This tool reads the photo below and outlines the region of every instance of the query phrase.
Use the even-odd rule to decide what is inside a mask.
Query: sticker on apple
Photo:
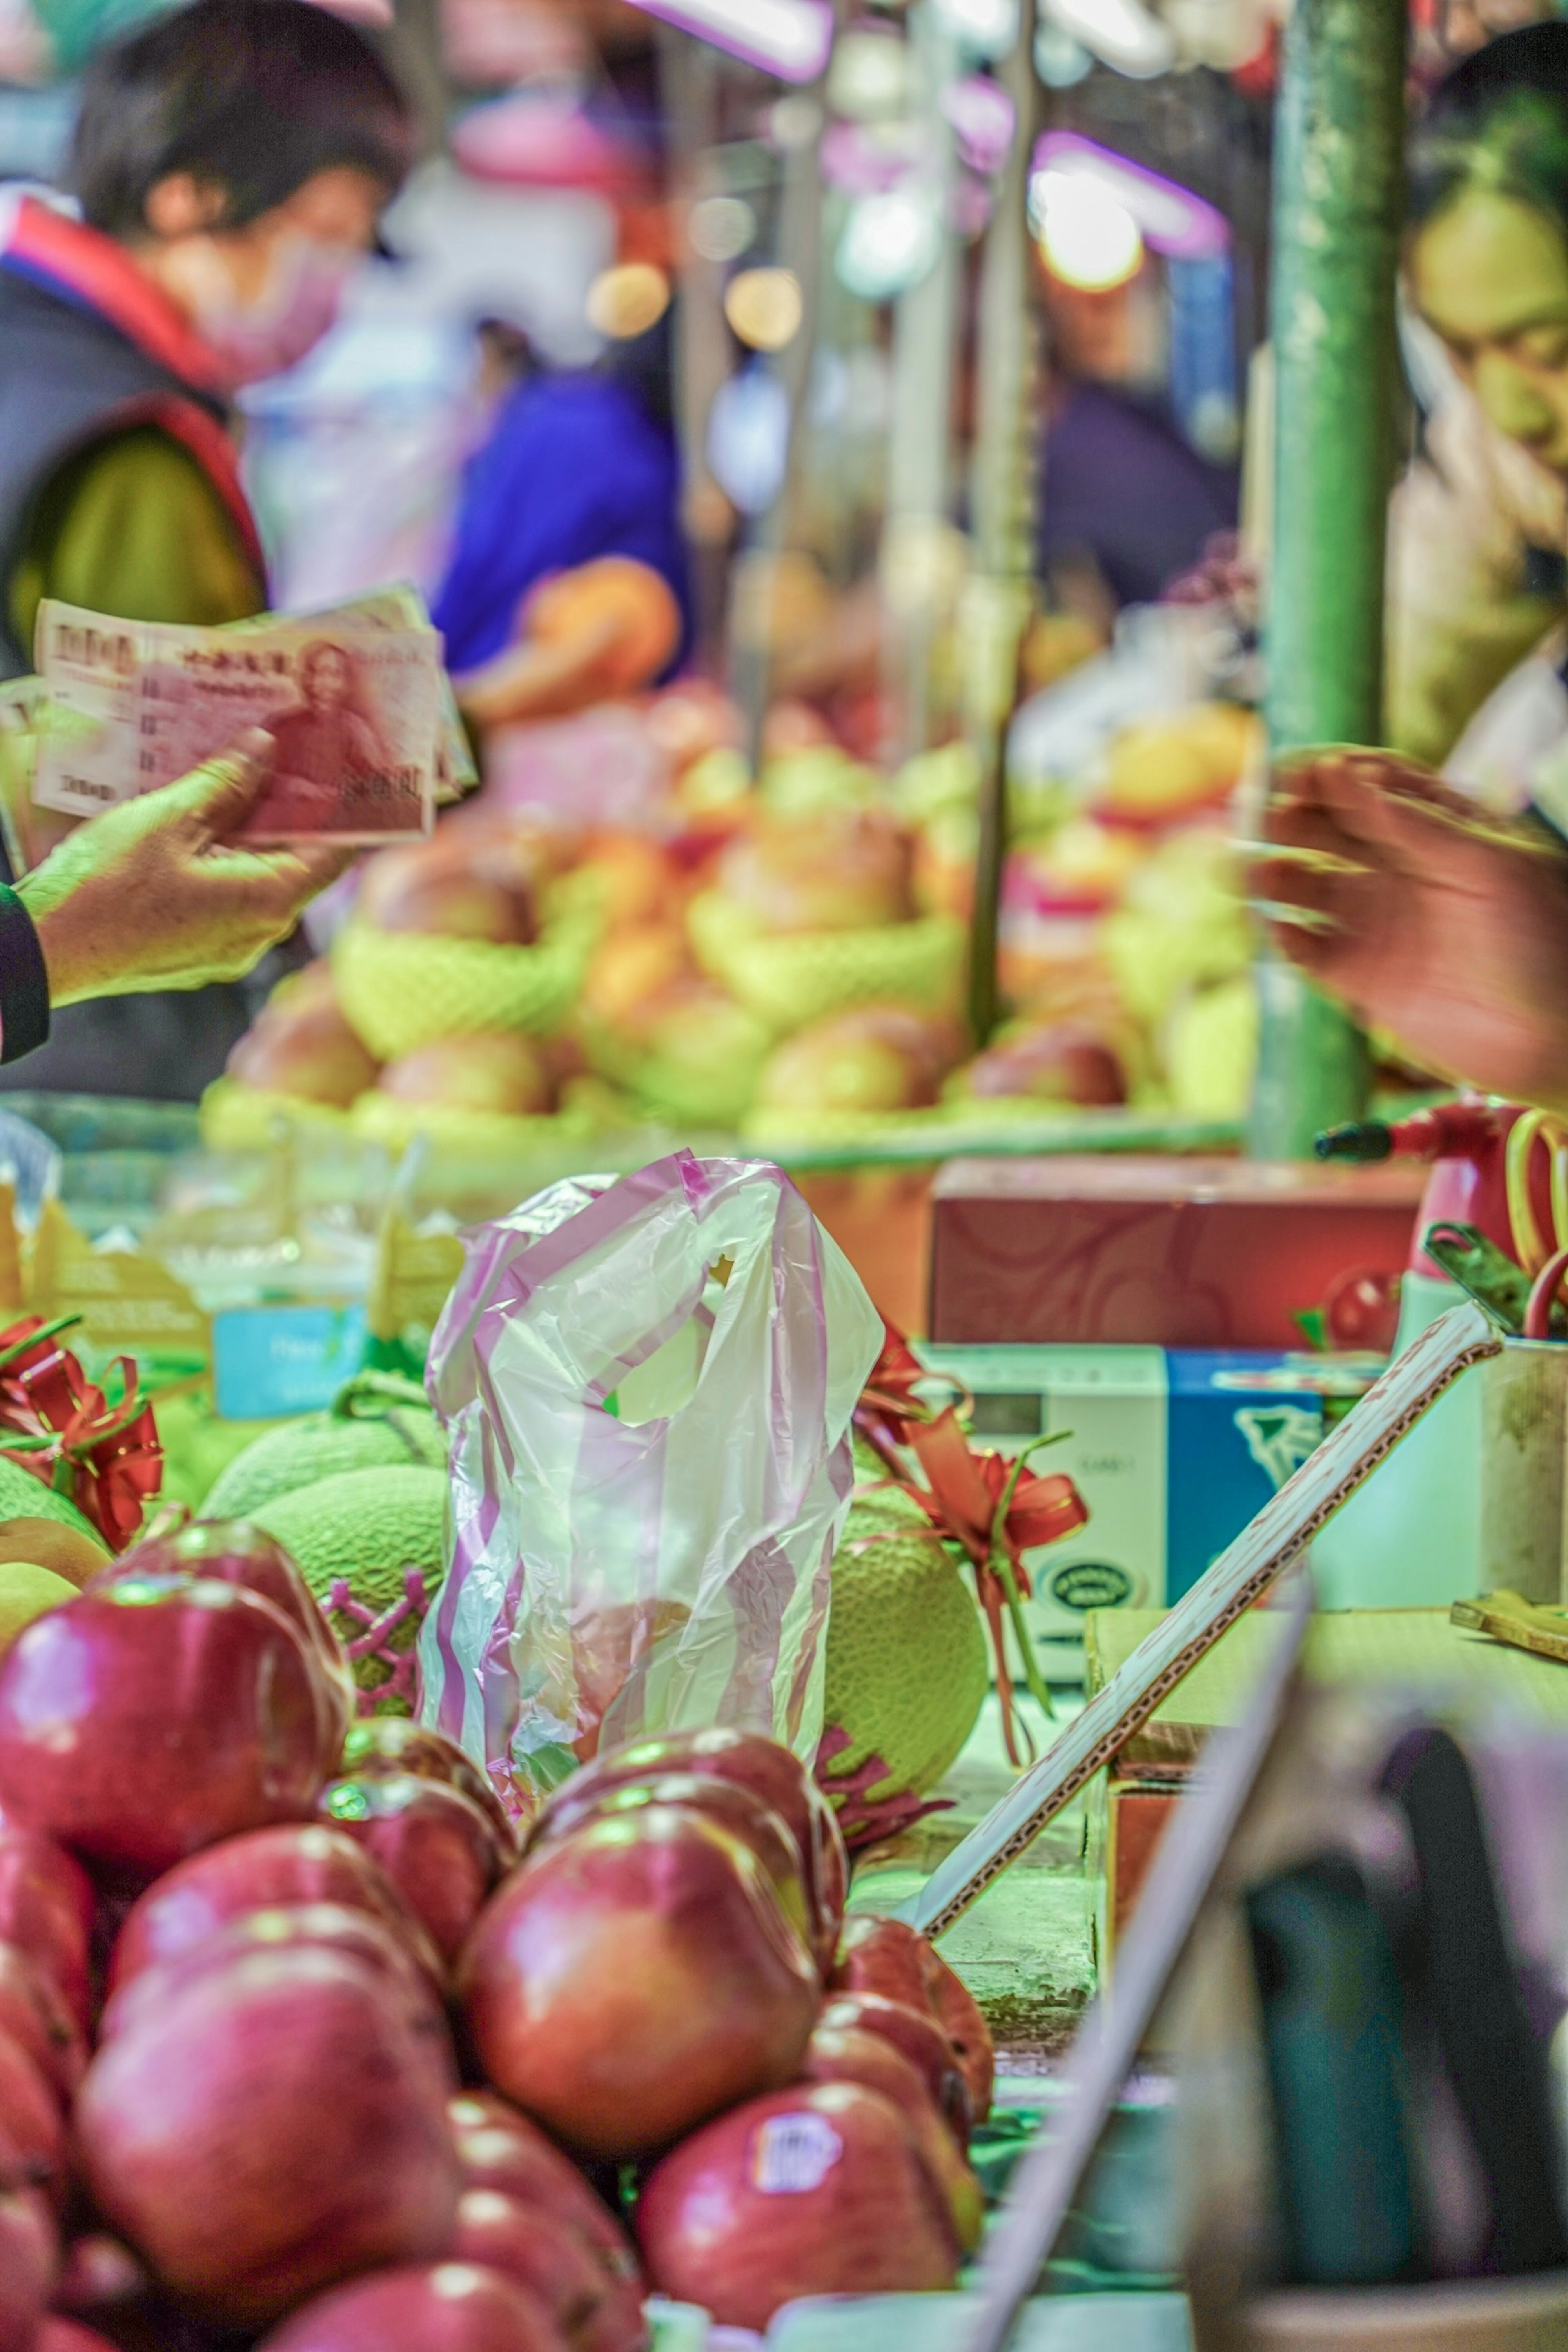
[[[808,2111],[767,2119],[759,2128],[753,2147],[752,2169],[754,2186],[765,2194],[805,2194],[817,2189],[842,2155],[844,2147],[837,2132],[825,2117]]]

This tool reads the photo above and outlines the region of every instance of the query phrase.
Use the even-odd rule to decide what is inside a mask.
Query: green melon
[[[194,1512],[203,1511],[208,1493],[230,1463],[265,1433],[288,1425],[274,1419],[230,1421],[218,1418],[209,1398],[198,1392],[168,1396],[156,1404],[155,1416],[164,1458],[160,1500],[184,1503]]]
[[[204,1517],[249,1519],[279,1497],[330,1477],[361,1470],[409,1465],[443,1469],[447,1456],[445,1433],[416,1384],[393,1375],[368,1373],[348,1383],[330,1410],[273,1426],[249,1444],[217,1476],[205,1498]]]
[[[843,1732],[850,1744],[826,1763],[827,1789],[879,1759],[886,1770],[858,1790],[857,1802],[875,1806],[900,1796],[919,1797],[934,1787],[960,1754],[976,1721],[989,1685],[989,1664],[983,1622],[971,1589],[947,1547],[905,1524],[916,1507],[896,1495],[852,1507],[843,1539],[834,1559],[826,1668],[825,1733]]]
[[[0,1524],[14,1518],[32,1517],[50,1519],[101,1542],[95,1528],[76,1506],[14,1462],[0,1455]]]
[[[365,1640],[368,1629],[360,1615],[329,1605],[332,1589],[340,1580],[349,1585],[353,1607],[379,1618],[407,1601],[407,1571],[417,1570],[424,1580],[426,1601],[433,1601],[445,1571],[445,1521],[447,1485],[445,1470],[405,1463],[345,1471],[276,1497],[252,1513],[256,1521],[295,1558],[341,1638],[352,1648]],[[355,1657],[355,1676],[365,1693],[385,1692],[372,1711],[406,1715],[412,1711],[406,1692],[387,1688],[416,1640],[423,1612],[411,1607],[369,1653]]]

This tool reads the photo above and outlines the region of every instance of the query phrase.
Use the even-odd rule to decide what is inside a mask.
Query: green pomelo
[[[444,1469],[447,1456],[446,1434],[416,1384],[386,1375],[367,1375],[349,1384],[331,1409],[275,1426],[255,1440],[220,1473],[205,1496],[203,1517],[249,1519],[279,1496],[341,1475],[363,1470],[408,1465]]]
[[[363,1690],[378,1692],[394,1678],[397,1663],[416,1642],[423,1611],[409,1604],[408,1571],[419,1572],[426,1603],[433,1601],[445,1571],[444,1531],[447,1485],[445,1470],[405,1463],[346,1471],[276,1497],[252,1513],[256,1523],[276,1538],[297,1561],[340,1637],[351,1650],[365,1642],[369,1630],[359,1611],[377,1621],[398,1610],[404,1612],[355,1660],[355,1675]],[[407,1697],[391,1692],[376,1711],[409,1714]],[[350,1588],[353,1608],[333,1608],[330,1597],[340,1580]]]
[[[843,1730],[851,1743],[826,1766],[831,1781],[852,1774],[877,1757],[887,1773],[862,1792],[867,1802],[931,1790],[958,1757],[978,1717],[990,1682],[983,1621],[971,1591],[944,1544],[903,1528],[902,1517],[857,1503],[834,1560],[826,1667],[824,1731]]]
[[[0,1524],[14,1518],[37,1517],[53,1520],[101,1542],[95,1528],[75,1505],[10,1459],[0,1457]]]

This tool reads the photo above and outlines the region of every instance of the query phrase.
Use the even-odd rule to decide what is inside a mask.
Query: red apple
[[[88,2027],[91,2008],[90,1945],[95,1908],[92,1886],[78,1863],[49,1838],[7,1824],[0,1824],[0,1938],[19,1948],[57,1988],[81,2028]]]
[[[882,927],[905,921],[911,916],[912,847],[909,837],[880,813],[844,810],[802,817],[763,816],[726,849],[720,864],[720,887],[765,930],[773,933],[820,932]]]
[[[121,1578],[34,1621],[0,1661],[0,1802],[8,1820],[53,1834],[87,1859],[149,1878],[201,1848],[243,1830],[308,1816],[321,1783],[321,1682],[301,1634],[270,1603],[250,1591],[212,1580]]]
[[[523,2286],[542,2305],[574,2352],[639,2352],[648,2335],[636,2285],[612,2276],[592,2244],[552,2214],[491,2189],[466,2189],[458,2204],[457,2229],[450,2251],[453,2260],[490,2268]]]
[[[61,2099],[68,2099],[76,2091],[87,2063],[87,2046],[82,2032],[48,1969],[35,1963],[16,1944],[0,1942],[0,2035],[6,2035],[25,2050]]]
[[[265,2339],[258,2352],[568,2352],[567,2344],[540,2304],[512,2280],[467,2263],[450,2263],[426,2269],[396,2269],[345,2285],[307,2305]]]
[[[334,1905],[372,1916],[408,1949],[438,1989],[446,1974],[422,1927],[374,1858],[342,1832],[319,1824],[289,1825],[248,1832],[203,1851],[158,1879],[130,1910],[114,1946],[108,1979],[111,1993],[128,1985],[147,1968],[178,1958],[201,1944],[233,1919],[278,1906]]]
[[[754,1853],[713,1823],[680,1809],[651,1807],[632,1820],[596,1822],[521,1864],[486,1909],[463,1958],[458,1984],[473,2043],[491,2082],[565,2143],[585,2155],[625,2159],[663,2147],[721,2107],[792,2077],[810,2036],[820,1996],[816,1970]]]
[[[750,2102],[706,2126],[663,2159],[644,2186],[637,2226],[650,2279],[663,2294],[704,2306],[720,2325],[763,2331],[783,2304],[802,2296],[932,2291],[952,2287],[959,2266],[959,2245],[947,2208],[903,2114],[889,2098],[857,2083],[837,2082],[776,2092]]]
[[[640,2274],[630,2241],[611,2211],[572,2160],[534,2124],[495,2094],[468,2092],[449,2100],[447,2113],[456,2140],[465,2189],[489,2189],[553,2217],[564,2230],[587,2239],[612,2276],[626,2284],[637,2285]]]
[[[1127,1101],[1127,1078],[1120,1055],[1106,1039],[1081,1024],[1060,1020],[1004,1038],[977,1057],[963,1076],[964,1091],[980,1099],[1016,1097],[1082,1107],[1115,1107]]]
[[[58,2251],[54,2226],[42,2199],[26,2186],[26,2169],[19,2151],[0,2134],[0,2352],[34,2352],[37,2331],[55,2279]]]
[[[140,2303],[148,2295],[150,2283],[145,2269],[124,2243],[104,2232],[94,2231],[77,2237],[67,2246],[53,2299],[56,2310],[88,2319]]]
[[[116,2352],[116,2347],[107,2337],[76,2321],[55,2315],[46,2318],[34,2346],[34,2352]]]
[[[377,1066],[332,997],[294,999],[283,994],[271,999],[227,1056],[226,1075],[245,1086],[344,1108],[375,1083]]]
[[[888,2039],[858,2026],[832,2024],[826,2016],[814,2033],[801,2074],[805,2082],[853,2081],[889,2097],[901,2110],[915,2135],[924,2161],[945,2198],[961,2244],[967,2252],[978,2247],[984,2229],[984,2200],[979,2183],[963,2158],[949,2126],[941,2119],[920,2072]]]
[[[840,2029],[855,2029],[878,2035],[898,2051],[916,2070],[933,2108],[947,2120],[960,2144],[966,2146],[970,2128],[969,2093],[954,2053],[941,2025],[930,2012],[869,1992],[829,1997],[822,2013],[823,2024]]]
[[[943,2028],[967,2084],[973,2121],[983,2121],[990,2110],[994,2072],[994,2048],[989,2028],[973,1995],[924,1937],[902,1921],[872,1914],[859,1914],[846,1921],[829,1985],[834,1990],[874,1994],[932,2014]]]
[[[798,1844],[779,1814],[750,1788],[709,1775],[668,1773],[607,1789],[579,1788],[579,1775],[563,1784],[544,1806],[530,1841],[531,1853],[595,1820],[628,1817],[652,1804],[675,1805],[701,1813],[749,1847],[765,1869],[789,1920],[810,1948],[814,1927]]]
[[[553,1084],[539,1046],[529,1036],[508,1031],[446,1038],[411,1052],[386,1066],[380,1077],[379,1091],[403,1102],[514,1116],[539,1116],[553,1107]]]
[[[196,1978],[227,1969],[246,1958],[304,1947],[328,1950],[373,1979],[417,2045],[432,2079],[445,2096],[453,2088],[454,2063],[445,2003],[438,1981],[416,1958],[407,1940],[370,1913],[331,1902],[279,1906],[244,1913],[215,1927],[205,1938],[141,1970],[107,2001],[100,2024],[100,2047],[161,2008],[182,1999]]]
[[[357,1691],[352,1664],[303,1575],[290,1556],[266,1531],[245,1521],[199,1520],[132,1547],[97,1582],[115,1581],[127,1575],[185,1575],[240,1586],[268,1601],[303,1633],[324,1675],[329,1706],[329,1748],[324,1769],[331,1770],[357,1711]]]
[[[66,2128],[61,2106],[46,2074],[19,2043],[0,2033],[0,2141],[16,2149],[26,2180],[57,2197],[63,2191],[67,2157]]]
[[[414,932],[523,946],[535,942],[539,930],[536,890],[542,870],[538,845],[520,833],[514,840],[506,828],[473,817],[464,824],[449,822],[429,842],[384,853],[367,865],[360,894],[360,913],[384,931]]]
[[[247,1951],[227,1963],[191,1967],[174,1998],[142,2000],[94,2058],[77,2104],[76,2126],[84,2174],[98,2210],[147,2260],[171,2292],[228,2325],[259,2326],[343,2276],[377,2265],[436,2258],[450,2239],[460,2179],[437,2075],[398,2000],[357,1959],[325,1947],[295,1944]]]
[[[399,1778],[340,1780],[324,1792],[320,1804],[321,1818],[353,1839],[377,1862],[447,1961],[455,1960],[510,1857],[480,1808],[454,1787],[406,1774]]]
[[[358,1719],[346,1733],[337,1777],[360,1779],[393,1777],[406,1774],[451,1785],[481,1807],[509,1853],[517,1846],[517,1829],[480,1766],[442,1733],[404,1717],[382,1716]]]
[[[752,1790],[778,1814],[795,1839],[805,1864],[808,1893],[816,1924],[811,1945],[825,1969],[833,1958],[847,1891],[847,1859],[834,1811],[805,1766],[784,1745],[755,1734],[714,1728],[646,1738],[603,1753],[564,1785],[574,1795],[647,1780],[664,1772],[697,1774],[731,1781]]]

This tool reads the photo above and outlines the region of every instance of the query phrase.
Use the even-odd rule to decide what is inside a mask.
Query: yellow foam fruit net
[[[773,1040],[762,1022],[750,1020],[749,1034],[738,1020],[734,1049],[720,1062],[684,1061],[649,1052],[585,1013],[579,1015],[576,1031],[594,1071],[625,1091],[639,1112],[656,1119],[730,1129],[736,1125],[752,1099],[760,1068]]]
[[[558,1113],[534,1116],[505,1114],[447,1105],[416,1104],[372,1090],[358,1098],[350,1116],[353,1133],[399,1153],[419,1136],[427,1136],[437,1146],[475,1158],[514,1158],[587,1138],[594,1130],[592,1120],[568,1108]]]
[[[575,1003],[597,929],[596,916],[576,904],[549,921],[537,945],[527,947],[413,933],[388,933],[359,921],[349,923],[333,945],[332,962],[340,1003],[352,1026],[376,1058],[388,1062],[447,1037],[510,1029],[547,1036],[560,1028]]]
[[[689,929],[695,951],[705,969],[771,1027],[781,1033],[858,1003],[893,1001],[917,1011],[943,1012],[955,1007],[964,969],[965,929],[957,918],[941,913],[887,927],[841,931],[774,935],[762,931],[746,913],[716,891],[696,898],[689,910]]]

